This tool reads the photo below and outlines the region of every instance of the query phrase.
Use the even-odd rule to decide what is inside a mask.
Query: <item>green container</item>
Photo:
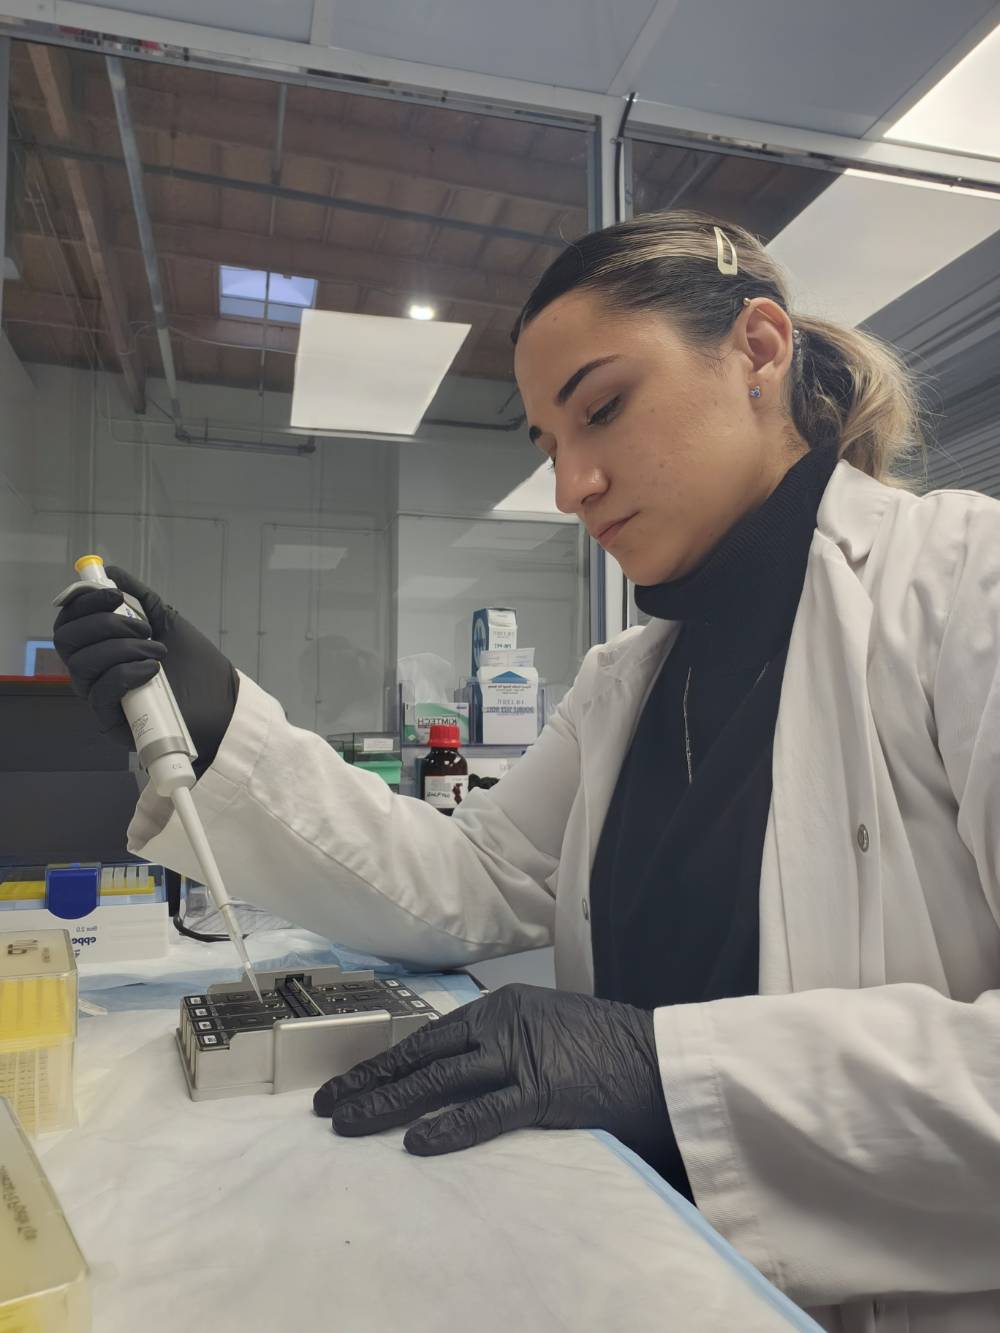
[[[402,778],[402,760],[399,737],[393,732],[366,731],[331,735],[325,739],[349,764],[376,774],[393,790],[398,793]]]

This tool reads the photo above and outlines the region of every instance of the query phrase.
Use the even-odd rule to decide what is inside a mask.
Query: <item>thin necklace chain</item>
[[[684,691],[682,705],[686,761],[689,786],[693,785],[693,757],[688,710],[690,689],[692,680],[693,666],[689,666]],[[770,659],[761,670],[751,687],[751,692],[757,687],[770,664]]]

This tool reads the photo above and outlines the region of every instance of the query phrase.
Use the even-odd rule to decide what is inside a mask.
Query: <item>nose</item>
[[[571,449],[563,448],[558,453],[555,461],[556,483],[556,505],[560,512],[577,515],[582,518],[585,507],[589,501],[606,493],[609,481],[602,470],[591,460],[575,455]]]

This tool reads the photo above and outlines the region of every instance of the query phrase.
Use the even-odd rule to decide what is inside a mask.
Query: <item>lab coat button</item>
[[[586,897],[583,898],[581,903],[583,916],[585,921],[589,921],[590,917],[589,906],[589,901]]]
[[[870,847],[870,836],[867,827],[863,824],[858,826],[857,835],[857,842],[862,853],[867,853]]]

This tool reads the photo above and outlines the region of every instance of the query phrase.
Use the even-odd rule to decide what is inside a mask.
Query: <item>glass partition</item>
[[[434,642],[459,679],[467,670],[470,611],[495,601],[515,605],[558,695],[589,645],[588,553],[575,527],[555,511],[550,487],[514,511],[507,502],[539,468],[512,378],[511,325],[533,283],[567,239],[586,231],[593,138],[588,130],[164,63],[16,42],[11,45],[11,139],[0,383],[6,429],[0,442],[0,673],[23,671],[29,642],[51,636],[51,597],[69,580],[72,557],[91,548],[136,572],[199,624],[243,670],[277,695],[293,721],[325,733],[388,724],[397,657]]]

